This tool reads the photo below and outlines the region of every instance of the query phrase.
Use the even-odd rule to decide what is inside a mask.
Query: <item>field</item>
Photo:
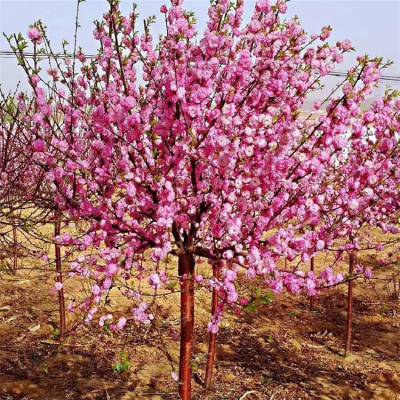
[[[207,324],[209,316],[209,294],[198,292],[196,307],[196,336],[194,361],[195,399],[273,399],[277,400],[306,399],[400,399],[400,305],[391,295],[390,276],[397,270],[395,266],[378,273],[371,282],[357,281],[355,293],[353,353],[343,358],[343,349],[346,315],[346,299],[344,287],[324,292],[310,308],[309,300],[302,297],[268,295],[269,301],[261,301],[265,292],[257,292],[253,303],[239,315],[227,314],[219,334],[216,382],[213,390],[206,394],[202,386],[207,349]],[[0,394],[1,400],[22,399],[54,400],[79,399],[177,399],[176,384],[170,375],[178,367],[179,349],[179,333],[178,297],[170,296],[161,302],[155,322],[147,329],[130,326],[123,334],[117,335],[97,327],[88,327],[69,315],[68,324],[71,330],[64,343],[59,343],[55,335],[57,327],[57,298],[51,291],[54,280],[52,273],[39,273],[28,268],[13,276],[3,272],[0,281]],[[116,297],[117,313],[126,310],[126,304]],[[67,286],[66,291],[70,296],[80,288]],[[241,285],[251,292],[253,283],[243,281]]]

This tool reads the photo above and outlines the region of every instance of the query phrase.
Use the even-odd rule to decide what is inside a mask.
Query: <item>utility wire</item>
[[[380,80],[393,81],[398,82],[396,81],[400,81],[400,76],[390,75],[381,75],[381,76]],[[327,75],[339,77],[346,77],[348,73],[339,71],[334,71],[332,72],[327,74]]]
[[[57,53],[50,54],[48,53],[41,53],[37,52],[36,55],[37,58],[48,58],[48,57],[64,59],[73,58],[73,54]],[[13,51],[0,51],[0,58],[17,58]],[[23,56],[29,58],[33,58],[35,55],[33,52],[25,52],[24,51]],[[94,58],[98,56],[94,54],[85,54],[86,59],[87,58]]]
[[[57,53],[49,54],[37,53],[36,57],[40,59],[51,57],[51,58],[64,59],[73,58],[73,54]],[[400,76],[392,75],[381,75],[380,81],[400,82]],[[0,59],[8,59],[17,58],[13,51],[6,51],[0,50]],[[334,71],[326,74],[329,76],[338,77],[345,77],[348,75],[347,72],[341,71]],[[35,54],[32,52],[24,52],[22,56],[29,58],[34,58]],[[85,54],[85,58],[92,59],[90,58],[95,58],[99,55],[93,54]]]

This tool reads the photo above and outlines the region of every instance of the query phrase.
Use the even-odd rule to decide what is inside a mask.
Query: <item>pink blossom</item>
[[[161,280],[159,274],[153,273],[155,274],[151,274],[149,278],[149,284],[155,289],[159,289],[161,286]]]
[[[40,81],[40,79],[38,75],[33,75],[31,78],[31,79],[32,84],[35,88],[37,85]]]
[[[326,26],[322,28],[320,36],[321,40],[325,41],[326,40],[330,37],[332,29],[330,26]]]
[[[94,285],[93,285],[92,289],[92,293],[97,296],[98,295],[101,293],[101,288],[96,284]]]
[[[183,98],[184,100],[185,96],[186,91],[184,87],[179,87],[177,90],[177,97],[182,100]]]
[[[112,41],[110,37],[105,37],[107,36],[103,37],[102,42],[103,46],[107,48],[111,48],[112,44]]]
[[[219,325],[216,323],[212,323],[211,321],[208,325],[208,330],[209,332],[214,334],[218,333],[219,329]]]
[[[341,42],[337,42],[339,43],[337,44],[340,49],[344,51],[348,51],[352,49],[352,45],[350,41],[350,40],[347,39]]]
[[[47,146],[46,142],[42,139],[37,139],[37,140],[33,142],[32,147],[35,152],[39,152],[42,153],[46,151],[47,150]]]
[[[38,28],[34,27],[31,27],[28,31],[28,36],[29,38],[33,43],[40,44],[42,43],[43,39],[42,33],[40,32]]]
[[[349,204],[349,206],[350,210],[355,211],[358,209],[359,205],[359,203],[357,199],[350,199]]]
[[[235,271],[231,270],[227,270],[225,273],[225,279],[230,282],[234,282],[235,281],[237,277],[237,273]]]
[[[107,265],[107,275],[112,276],[116,275],[117,274],[119,270],[119,266],[115,263],[111,263]]]
[[[176,383],[179,379],[178,374],[174,371],[171,373],[171,377]]]
[[[117,330],[123,330],[127,322],[127,319],[124,317],[120,317],[116,325]]]
[[[107,315],[100,317],[99,322],[99,326],[103,327],[105,325],[106,321],[111,320],[113,318],[111,314],[107,314]]]
[[[133,310],[134,319],[139,322],[145,324],[150,324],[154,317],[152,314],[147,312],[148,307],[148,303],[141,303],[138,307]]]
[[[365,278],[368,279],[372,279],[373,275],[373,272],[371,268],[365,268],[364,273]]]
[[[228,260],[232,259],[234,255],[233,251],[231,250],[226,250],[223,254],[224,258]]]
[[[258,0],[256,4],[256,7],[257,11],[267,13],[270,11],[271,7],[269,0]]]

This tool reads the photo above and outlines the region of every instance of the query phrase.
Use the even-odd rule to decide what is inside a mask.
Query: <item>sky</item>
[[[400,76],[400,0],[290,0],[286,17],[299,16],[305,29],[310,33],[319,33],[322,26],[331,24],[333,31],[330,41],[334,44],[337,40],[350,39],[357,51],[356,54],[367,54],[393,60],[395,64],[388,69],[385,74]],[[40,18],[48,28],[48,34],[56,51],[61,49],[61,43],[64,38],[72,44],[74,25],[76,0],[0,0],[0,32],[8,34],[21,32],[25,35],[30,24]],[[100,18],[107,8],[106,0],[86,0],[81,6],[78,42],[89,55],[96,51],[96,44],[92,36],[93,21]],[[19,81],[24,81],[24,74],[13,59],[0,58],[0,83],[6,91],[14,89]],[[185,0],[185,8],[195,11],[200,31],[202,31],[206,23],[209,0]],[[141,19],[153,14],[159,15],[160,6],[169,0],[136,0]],[[245,18],[249,19],[256,0],[245,0]],[[156,38],[163,30],[163,22],[161,18],[151,31]],[[339,70],[344,70],[355,62],[355,54],[346,58]],[[121,9],[128,14],[132,6],[132,0],[121,0]],[[10,50],[3,35],[0,39],[0,50]],[[331,77],[326,82],[328,88],[335,83],[337,78]],[[400,83],[390,83],[395,87],[400,89]],[[382,93],[388,83],[384,83],[380,91]],[[21,83],[21,88],[26,88],[25,83]]]

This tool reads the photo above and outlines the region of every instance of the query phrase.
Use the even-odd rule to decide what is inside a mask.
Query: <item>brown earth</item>
[[[342,287],[322,294],[311,309],[308,299],[283,295],[274,297],[271,304],[254,303],[239,315],[226,317],[219,334],[218,367],[214,389],[208,395],[208,400],[237,399],[290,400],[311,399],[332,400],[347,399],[400,400],[400,306],[398,300],[390,299],[383,285],[398,266],[394,265],[384,273],[380,273],[369,283],[360,281],[356,284],[354,311],[354,336],[353,353],[344,359],[343,354],[346,296]],[[179,327],[177,295],[166,296],[159,306],[157,321],[149,328],[131,326],[122,334],[117,335],[105,330],[86,326],[70,316],[68,326],[73,328],[64,342],[60,344],[57,339],[57,300],[50,290],[55,280],[51,273],[20,271],[15,278],[3,271],[0,275],[0,400],[78,400],[93,399],[116,400],[141,399],[177,399],[176,386],[170,374],[177,369],[179,344],[177,334]],[[206,358],[209,297],[208,293],[200,292],[197,297],[196,345],[193,366],[195,372],[194,399],[206,399],[207,395],[201,385]],[[122,358],[129,360],[129,370],[118,373],[115,368]],[[243,282],[243,287],[249,292],[255,290],[249,283]],[[67,286],[67,293],[79,289]],[[122,301],[118,306],[121,310],[126,306]]]

